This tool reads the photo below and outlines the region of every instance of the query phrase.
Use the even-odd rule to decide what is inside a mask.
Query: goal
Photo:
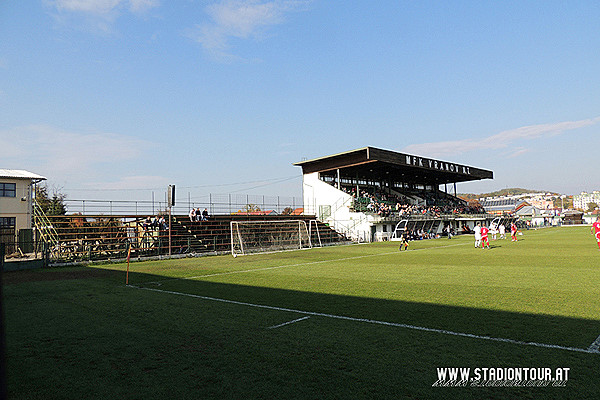
[[[231,221],[231,251],[233,256],[257,253],[274,252],[297,249],[312,248],[312,246],[306,222],[299,220],[282,220],[280,221]]]
[[[393,231],[392,235],[390,239],[392,241],[397,241],[401,240],[401,237],[402,233],[406,232],[408,223],[408,220],[400,220],[402,221],[398,222]]]

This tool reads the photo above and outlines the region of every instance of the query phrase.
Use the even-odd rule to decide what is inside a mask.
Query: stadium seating
[[[373,188],[365,186],[356,197],[356,189],[343,188],[343,192],[350,193],[354,196],[352,208],[354,212],[360,212],[377,214],[383,217],[393,217],[415,215],[426,215],[438,217],[444,214],[479,214],[485,212],[481,208],[469,206],[466,201],[438,190],[434,192],[422,191],[411,191],[407,190],[401,191],[395,190],[385,193],[379,188]]]

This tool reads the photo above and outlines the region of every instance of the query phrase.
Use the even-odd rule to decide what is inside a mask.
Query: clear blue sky
[[[372,146],[441,159],[493,170],[496,179],[459,185],[459,192],[485,192],[513,186],[571,194],[600,189],[598,154],[600,147],[600,13],[599,1],[310,1],[22,0],[0,2],[0,168],[26,169],[45,176],[72,199],[149,199],[149,191],[176,184],[182,197],[228,192],[291,195],[301,195],[301,171],[291,163],[367,146]]]

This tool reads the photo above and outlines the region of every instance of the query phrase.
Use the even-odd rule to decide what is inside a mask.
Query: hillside
[[[526,194],[531,193],[548,193],[548,191],[542,190],[535,190],[519,188],[506,188],[494,192],[488,193],[475,194],[471,193],[462,193],[457,196],[467,200],[483,198],[488,197],[511,196]]]

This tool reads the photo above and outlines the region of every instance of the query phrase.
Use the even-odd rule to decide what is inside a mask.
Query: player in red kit
[[[490,229],[483,225],[480,230],[481,232],[481,242],[482,248],[485,248],[486,244],[488,249],[490,248],[488,236],[489,230]]]
[[[511,241],[517,241],[516,235],[517,233],[517,228],[514,222],[512,223],[511,224]]]
[[[594,234],[598,244],[599,250],[600,248],[600,217],[597,217],[596,221],[592,224],[591,230],[592,234]]]

